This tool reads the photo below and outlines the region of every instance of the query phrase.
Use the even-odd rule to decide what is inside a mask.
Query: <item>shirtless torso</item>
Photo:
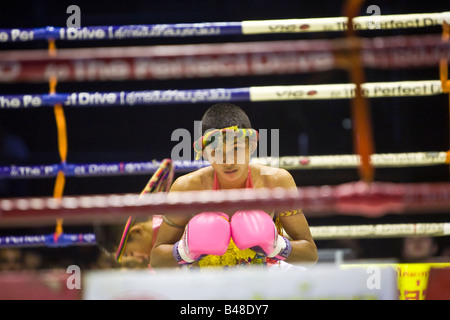
[[[228,185],[237,188],[244,188],[249,187],[250,181],[253,188],[296,188],[295,182],[291,175],[287,170],[270,168],[272,171],[270,175],[264,174],[263,170],[269,169],[261,165],[251,164],[247,166],[224,168],[206,167],[178,178],[172,186],[170,192],[201,190],[213,190],[217,189],[219,183],[221,189],[229,189]],[[292,253],[287,262],[314,262],[318,259],[315,245],[310,233],[308,224],[301,210],[297,210],[297,214],[291,215],[285,215],[274,208],[259,208],[274,217],[274,214],[279,214],[281,224],[286,233],[292,240],[292,244],[293,248]],[[191,215],[166,215],[165,220],[161,225],[152,254],[152,266],[157,267],[168,267],[177,265],[172,256],[172,247],[181,237],[184,231],[184,227],[192,217]],[[234,212],[225,212],[231,218]],[[232,180],[233,183],[227,185],[227,182]],[[226,174],[226,179],[220,179]]]

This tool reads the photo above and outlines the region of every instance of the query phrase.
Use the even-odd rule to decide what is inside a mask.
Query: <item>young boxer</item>
[[[287,211],[281,211],[276,208],[231,212],[202,212],[193,216],[168,214],[164,215],[149,259],[152,268],[174,267],[182,265],[219,266],[230,266],[240,264],[264,264],[268,262],[284,260],[293,264],[314,263],[318,260],[317,250],[303,212],[297,208]],[[214,105],[207,110],[202,119],[202,137],[193,144],[196,152],[210,162],[211,166],[201,169],[180,177],[173,183],[170,192],[249,188],[296,188],[296,184],[290,173],[284,169],[270,168],[262,165],[250,164],[250,154],[255,151],[258,139],[258,132],[251,128],[250,120],[243,110],[236,105],[223,103]],[[280,234],[283,229],[286,236]]]

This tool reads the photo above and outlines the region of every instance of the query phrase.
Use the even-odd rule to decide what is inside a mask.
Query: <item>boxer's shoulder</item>
[[[170,191],[178,191],[211,190],[212,188],[214,176],[214,170],[210,167],[206,167],[192,172],[185,175],[181,176],[175,180],[172,186]]]
[[[295,187],[295,182],[291,174],[286,170],[282,168],[277,168],[256,164],[250,165],[252,174],[253,184],[255,188],[264,188],[287,187]]]

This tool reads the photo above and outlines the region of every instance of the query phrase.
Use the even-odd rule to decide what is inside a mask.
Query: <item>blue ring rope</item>
[[[234,101],[250,101],[250,88],[241,88],[223,89],[219,88],[217,89],[181,90],[163,90],[141,91],[100,92],[57,93],[55,94],[33,94],[11,95],[0,95],[0,109],[13,109],[24,108],[47,107],[52,107],[56,104],[61,104],[72,107],[95,106],[127,106],[150,105],[156,105],[178,103],[210,103]]]
[[[230,22],[184,23],[168,24],[125,25],[117,26],[89,26],[78,28],[67,28],[50,26],[38,28],[22,28],[0,29],[0,42],[26,42],[51,39],[68,41],[91,40],[112,40],[154,38],[174,38],[233,35],[276,33],[288,33],[345,31],[347,27],[347,21],[346,17],[328,18],[288,19]],[[374,26],[377,20],[370,16],[356,17],[354,20],[355,28],[369,30],[378,28],[384,30],[392,29],[417,28],[441,25],[444,20],[450,20],[450,12],[442,12],[440,13],[421,13],[406,15],[387,15],[381,16],[378,25]]]
[[[150,161],[148,162],[127,162],[105,163],[77,164],[66,163],[62,164],[36,165],[26,165],[0,166],[0,179],[40,178],[47,178],[56,177],[61,169],[67,177],[82,177],[105,176],[134,175],[140,175],[154,173],[162,162],[156,161]],[[187,172],[205,167],[211,165],[206,161],[183,161],[173,161],[174,166],[178,172]]]
[[[63,233],[56,237],[55,234],[41,235],[32,235],[10,236],[4,236],[0,237],[0,248],[5,247],[66,247],[76,245],[96,245],[96,239],[95,234],[91,233],[81,234],[75,234]]]
[[[39,40],[47,40],[51,39],[68,41],[85,40],[119,40],[124,39],[157,38],[189,37],[208,36],[231,35],[242,35],[242,22],[213,22],[211,23],[191,23],[169,24],[133,25],[111,26],[88,26],[80,28],[72,28],[54,27],[50,26],[38,28],[24,28],[0,29],[1,42],[27,42]]]

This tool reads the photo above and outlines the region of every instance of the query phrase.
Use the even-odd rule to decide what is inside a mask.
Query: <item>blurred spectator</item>
[[[0,271],[14,271],[21,270],[23,267],[22,253],[20,249],[12,248],[3,248],[1,249],[0,250]]]
[[[42,268],[43,266],[43,257],[41,253],[39,251],[35,250],[27,250],[23,252],[23,265],[24,269],[32,270],[36,270]]]
[[[427,236],[422,236],[418,237],[407,237],[403,239],[402,256],[403,262],[408,263],[434,262],[438,262],[438,258],[435,256],[438,252],[438,246],[433,237]]]

